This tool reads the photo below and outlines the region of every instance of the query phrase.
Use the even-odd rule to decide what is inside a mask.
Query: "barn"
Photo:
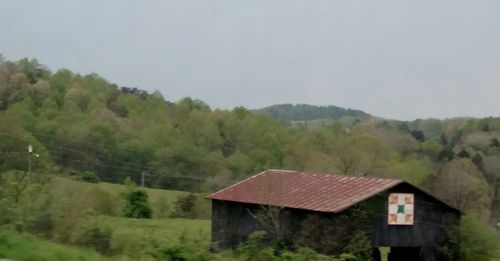
[[[341,253],[355,235],[362,233],[371,241],[374,260],[380,260],[380,247],[390,247],[389,260],[422,261],[444,260],[443,248],[450,250],[446,229],[457,224],[460,217],[459,211],[420,189],[402,180],[359,176],[343,176],[320,173],[314,173],[279,170],[267,170],[207,196],[212,202],[212,247],[215,251],[234,247],[246,240],[249,235],[256,231],[265,231],[291,246],[307,246],[321,253],[332,255]]]

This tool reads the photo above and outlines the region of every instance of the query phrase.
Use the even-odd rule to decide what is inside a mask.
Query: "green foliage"
[[[153,253],[152,255],[156,260],[177,261],[191,261],[189,260],[198,261],[204,261],[215,260],[212,256],[202,251],[198,251],[201,249],[194,247],[189,247],[185,245],[176,245],[164,248],[163,248]]]
[[[497,260],[500,256],[498,256],[498,247],[497,243],[499,239],[494,230],[476,216],[471,214],[472,215],[466,215],[462,217],[458,231],[455,231],[452,237],[453,242],[459,246],[459,250],[460,260],[466,261],[485,260]]]
[[[17,171],[3,172],[0,178],[0,208],[3,212],[0,216],[0,226],[9,227],[17,230],[21,232],[25,231],[44,234],[49,234],[52,227],[52,220],[48,209],[51,199],[47,192],[48,188],[47,185],[50,180],[44,177],[37,177],[29,176],[25,173]]]
[[[353,235],[347,246],[344,248],[344,252],[354,255],[356,261],[368,261],[372,260],[372,247],[370,238],[368,234],[362,231],[357,231]]]
[[[136,190],[129,192],[126,196],[126,204],[123,210],[124,216],[130,218],[145,218],[149,219],[152,215],[152,209],[149,202],[147,193],[142,190]]]
[[[97,177],[93,172],[87,171],[83,171],[81,175],[81,180],[86,182],[93,183],[97,183],[99,182]]]
[[[265,244],[264,242],[266,238],[267,233],[262,231],[258,231],[253,233],[248,237],[247,241],[238,247],[237,252],[240,259],[245,261],[262,260],[274,260],[275,258],[274,253],[274,249]]]
[[[97,226],[95,223],[91,226],[81,228],[76,238],[74,242],[82,246],[86,247],[91,248],[99,252],[104,254],[109,253],[111,246],[112,235],[112,231],[110,228],[106,227]]]
[[[308,121],[318,119],[338,119],[342,117],[348,116],[364,118],[362,117],[368,117],[369,115],[359,110],[345,109],[339,107],[333,106],[316,106],[304,104],[282,104],[280,105],[275,105],[260,109],[254,111],[255,113],[268,115],[274,119],[288,121]]]
[[[19,261],[33,261],[31,260],[43,261],[89,260],[98,261],[110,260],[133,260],[122,256],[113,258],[109,257],[103,257],[92,251],[74,247],[60,245],[26,234],[20,234],[9,231],[0,230],[0,259],[7,259]]]
[[[473,213],[479,215],[486,220],[489,218],[492,200],[492,193],[486,181],[483,176],[471,160],[464,158],[456,159],[446,164],[438,175],[434,184],[434,194],[446,202],[467,213]]]
[[[172,214],[171,213],[171,217],[176,218],[196,218],[197,214],[195,208],[196,203],[197,199],[194,193],[191,193],[185,196],[181,196],[176,200],[175,204],[175,208]]]
[[[189,261],[212,261],[218,260],[215,256],[209,253],[207,245],[203,243],[201,237],[186,235],[188,234],[184,233],[179,236],[178,243],[166,247],[164,246],[156,246],[150,253],[156,260]]]
[[[416,140],[420,142],[424,142],[425,140],[425,133],[424,135],[423,131],[419,130],[413,130],[411,133],[412,137]]]
[[[440,151],[441,153],[442,147],[442,146],[438,141],[434,140],[428,140],[422,143],[421,144],[421,148],[424,154],[426,155],[432,160],[436,161],[438,158]]]
[[[270,246],[268,237],[266,233],[262,231],[258,231],[253,233],[248,237],[247,241],[243,243],[236,249],[235,254],[238,260],[251,261],[255,260],[282,261],[346,261],[369,260],[371,259],[357,259],[357,257],[349,253],[343,253],[338,256],[327,256],[318,254],[309,248],[299,248],[295,251],[292,251],[284,249],[277,249]]]

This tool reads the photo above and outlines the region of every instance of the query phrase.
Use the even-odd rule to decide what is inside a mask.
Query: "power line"
[[[34,136],[41,136],[59,140],[64,140],[84,144],[94,145],[114,150],[115,151],[126,151],[138,153],[144,153],[144,151],[135,150],[126,148],[118,148],[102,144],[103,143],[97,143],[85,141],[77,140],[76,139],[62,138],[57,136],[51,135],[43,134],[39,132],[30,132],[36,135]],[[189,158],[195,160],[205,161],[210,162],[215,162],[217,161],[213,161],[203,158],[190,156]]]

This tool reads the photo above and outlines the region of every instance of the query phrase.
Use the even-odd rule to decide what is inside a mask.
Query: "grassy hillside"
[[[111,194],[113,196],[119,196],[123,193],[125,193],[127,189],[125,185],[109,183],[105,182],[93,183],[83,182],[66,178],[54,177],[52,181],[55,186],[62,187],[69,187],[75,190],[80,190],[99,189],[106,192]],[[148,188],[144,188],[148,195],[152,203],[157,202],[161,200],[168,204],[173,204],[178,197],[188,195],[189,192],[173,190],[157,189]]]
[[[35,260],[40,261],[60,261],[83,260],[92,260],[96,261],[113,260],[131,260],[124,257],[104,257],[91,250],[61,245],[26,234],[19,234],[14,232],[4,231],[0,230],[0,259],[10,259],[18,261],[31,261]]]
[[[76,198],[88,198],[81,204],[85,206],[91,206],[91,208],[109,208],[105,213],[112,216],[120,216],[124,201],[123,195],[127,192],[127,186],[123,185],[103,182],[95,183],[90,183],[59,177],[53,177],[51,181],[51,193],[57,198],[73,197]],[[177,198],[189,195],[190,192],[171,190],[144,188],[148,195],[153,211],[154,218],[168,218],[175,210]],[[210,201],[204,198],[204,194],[195,194],[197,198],[195,208],[198,213],[197,218],[208,219],[210,216]],[[94,205],[98,202],[103,203],[98,206]]]
[[[48,214],[55,222],[45,219],[43,227],[50,227],[49,232],[43,232],[56,242],[93,249],[108,256],[126,256],[135,260],[158,260],[153,256],[164,251],[168,251],[181,245],[196,244],[196,249],[200,251],[207,251],[210,241],[210,220],[204,219],[191,219],[169,218],[179,204],[175,203],[179,197],[190,195],[188,192],[144,188],[148,195],[153,209],[153,219],[143,219],[125,218],[122,211],[125,205],[125,194],[129,191],[138,189],[130,186],[106,183],[89,183],[51,175],[47,188],[51,204],[46,209]],[[30,236],[23,236],[0,229],[0,255],[17,260],[102,260],[97,257],[89,256],[95,252],[73,251],[71,247],[66,250],[63,246]],[[204,199],[202,195],[196,195],[198,198],[194,207],[205,213],[197,217],[205,217],[210,213],[208,200]],[[39,254],[37,249],[48,249],[48,253]],[[34,250],[25,251],[24,244]],[[7,240],[12,239],[15,244]]]

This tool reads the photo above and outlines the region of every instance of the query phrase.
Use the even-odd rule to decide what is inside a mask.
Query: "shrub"
[[[160,197],[159,199],[153,202],[154,212],[154,218],[168,218],[171,214],[171,206],[165,198],[166,197]]]
[[[83,246],[91,248],[101,253],[108,253],[110,249],[111,245],[112,234],[112,230],[106,227],[101,227],[94,225],[84,229],[79,235],[77,239],[76,238],[76,243]]]
[[[99,182],[97,177],[93,172],[87,171],[85,171],[81,173],[81,180],[86,182],[93,183],[97,183]]]
[[[345,247],[344,252],[351,254],[355,257],[353,260],[360,261],[367,261],[372,260],[372,248],[370,240],[368,234],[362,231],[357,231],[353,236],[349,242],[349,244]]]
[[[148,196],[146,192],[141,190],[138,190],[129,192],[126,196],[126,204],[123,212],[125,217],[134,218],[145,218],[150,219],[152,215],[152,209],[148,200]]]
[[[171,216],[171,217],[178,218],[196,218],[197,216],[196,212],[194,211],[194,207],[196,203],[196,197],[194,193],[190,193],[189,195],[183,196],[178,197],[175,204],[175,208]]]
[[[50,236],[53,224],[52,217],[49,208],[52,199],[49,194],[48,185],[51,179],[40,175],[30,177],[26,177],[24,172],[18,171],[9,171],[0,174],[0,226],[9,227],[21,232],[25,231]]]
[[[250,235],[246,242],[238,247],[237,252],[241,260],[249,261],[258,260],[275,260],[274,252],[275,252],[273,248],[265,246],[264,242],[267,236],[267,233],[263,231],[256,231]]]
[[[198,235],[194,237],[188,235],[184,232],[179,236],[179,240],[178,244],[166,247],[156,247],[156,249],[150,253],[156,260],[160,260],[191,261],[189,260],[198,261],[202,261],[217,260],[215,256],[208,252],[208,245],[205,245],[206,240]]]

